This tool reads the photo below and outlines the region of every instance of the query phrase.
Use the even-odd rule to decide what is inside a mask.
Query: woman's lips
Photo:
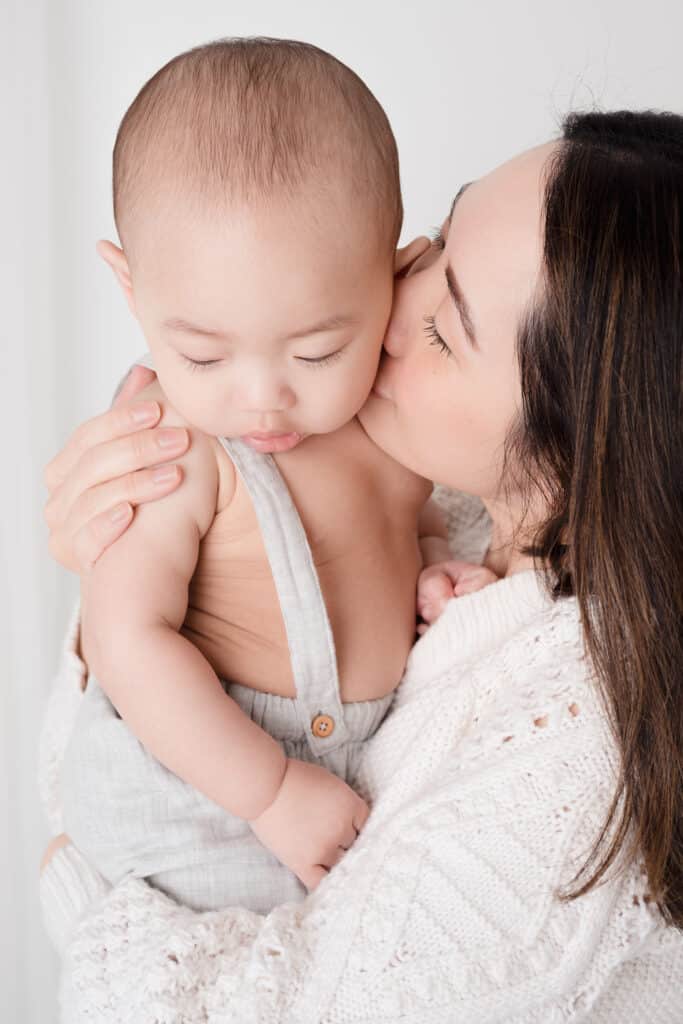
[[[280,434],[272,433],[257,432],[242,436],[241,440],[250,447],[259,452],[264,453],[272,453],[288,451],[292,449],[303,439],[304,435],[294,432]]]

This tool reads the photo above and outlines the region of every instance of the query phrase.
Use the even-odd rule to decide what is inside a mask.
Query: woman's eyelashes
[[[437,346],[442,353],[449,357],[452,355],[452,351],[441,336],[436,327],[434,316],[424,316],[425,325],[424,330],[427,335],[430,339],[430,344]]]
[[[435,316],[424,316],[425,325],[424,330],[430,340],[430,344],[437,346],[440,352],[444,354],[448,358],[454,354],[440,334],[436,326],[435,320]],[[433,227],[430,233],[432,246],[435,251],[442,252],[445,250],[446,243],[444,235],[441,227]]]
[[[438,252],[442,252],[446,247],[446,240],[443,236],[443,231],[439,228],[433,228],[429,233],[433,246]]]

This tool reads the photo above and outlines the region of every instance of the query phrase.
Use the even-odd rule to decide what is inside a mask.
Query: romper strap
[[[334,750],[349,741],[340,694],[334,640],[318,577],[304,528],[288,489],[275,461],[270,455],[256,452],[240,440],[218,437],[220,442],[233,462],[251,497],[275,583],[287,636],[296,690],[296,711],[311,752],[317,757]]]
[[[307,537],[297,509],[275,461],[270,455],[256,452],[240,440],[218,437],[249,492],[258,521],[275,584],[286,631],[296,691],[295,704],[298,719],[311,751],[317,757],[333,751],[349,741],[340,694],[334,639]],[[147,351],[133,363],[154,369],[151,353]],[[117,388],[117,394],[126,377]]]

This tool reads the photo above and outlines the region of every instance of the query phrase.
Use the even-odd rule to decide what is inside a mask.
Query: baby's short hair
[[[240,201],[299,196],[334,195],[349,189],[348,196],[376,232],[383,247],[394,249],[403,219],[396,143],[385,113],[369,89],[353,71],[326,52],[308,43],[266,38],[221,39],[192,49],[169,61],[145,84],[125,114],[118,131],[113,154],[114,217],[124,249],[129,228],[147,199],[170,186],[175,194],[191,194],[197,201],[221,208]]]

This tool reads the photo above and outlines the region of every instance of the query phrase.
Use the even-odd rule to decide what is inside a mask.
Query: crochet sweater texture
[[[62,1020],[151,1024],[395,1024],[494,1024],[683,1022],[683,933],[663,924],[639,862],[623,863],[604,883],[573,902],[559,898],[585,859],[604,821],[615,785],[618,756],[584,651],[577,604],[572,598],[551,602],[539,574],[528,570],[449,603],[440,619],[415,646],[388,717],[368,745],[354,786],[373,806],[368,823],[351,850],[304,903],[281,905],[265,918],[237,907],[198,915],[132,877],[112,889],[72,846],[56,853],[40,880],[46,927],[64,955],[60,996]],[[62,831],[59,791],[60,761],[79,705],[83,667],[74,650],[77,614],[71,623],[43,725],[39,784],[53,832]],[[481,555],[484,520],[458,507],[449,514],[461,557]]]

